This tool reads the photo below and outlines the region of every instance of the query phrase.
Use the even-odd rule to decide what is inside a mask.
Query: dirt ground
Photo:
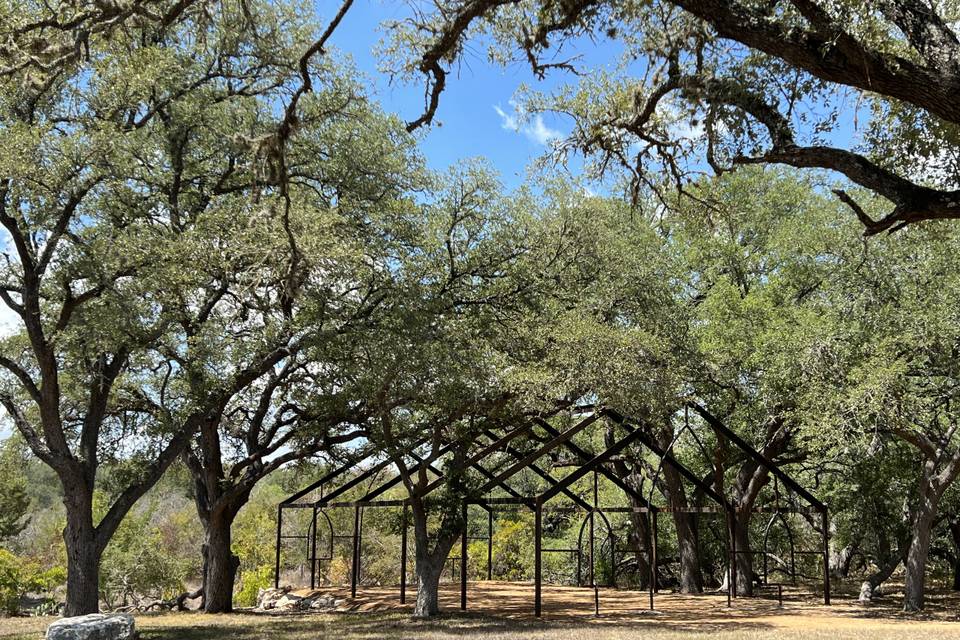
[[[409,604],[400,606],[397,587],[362,587],[356,599],[349,598],[349,589],[322,589],[344,600],[336,612],[280,614],[243,612],[213,617],[197,613],[137,615],[142,640],[282,640],[408,638],[447,640],[470,638],[536,640],[625,640],[632,637],[647,640],[882,640],[936,640],[960,637],[960,595],[946,591],[932,591],[926,612],[910,616],[899,611],[899,593],[890,593],[871,606],[860,606],[851,595],[835,595],[833,606],[824,607],[815,594],[787,588],[784,606],[779,608],[774,591],[757,598],[738,598],[729,609],[724,595],[708,594],[693,597],[663,592],[655,597],[655,611],[650,612],[647,592],[599,589],[600,616],[594,615],[592,589],[544,585],[543,593],[544,619],[538,620],[533,617],[533,585],[526,583],[479,582],[469,584],[468,612],[460,613],[458,584],[444,584],[440,601],[445,614],[427,622],[410,620],[414,588],[408,589]],[[0,637],[4,640],[39,640],[51,619],[38,618],[0,619]]]
[[[742,628],[756,622],[779,628],[803,628],[818,627],[837,629],[862,626],[867,619],[875,626],[921,623],[942,625],[960,639],[960,594],[944,591],[928,593],[926,610],[922,614],[908,615],[901,611],[900,594],[893,590],[870,605],[861,605],[852,595],[834,594],[830,607],[822,605],[822,595],[785,586],[783,607],[778,604],[776,588],[763,589],[756,597],[734,599],[728,608],[726,594],[711,593],[691,596],[667,592],[656,593],[652,612],[648,591],[598,588],[599,616],[595,612],[595,596],[591,588],[544,585],[542,593],[543,620],[548,621],[589,621],[594,624],[655,623],[657,627],[703,631],[733,627]],[[502,617],[518,620],[533,620],[534,588],[531,583],[489,582],[469,583],[467,611],[481,616]],[[416,589],[412,585],[407,592],[407,605],[400,605],[398,587],[361,587],[355,600],[350,599],[349,589],[320,589],[345,601],[340,611],[411,611]],[[459,611],[460,593],[458,584],[443,584],[439,603],[443,610],[449,612]],[[309,594],[309,589],[296,593]]]

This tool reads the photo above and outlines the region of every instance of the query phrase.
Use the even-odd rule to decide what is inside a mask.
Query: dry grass
[[[689,597],[663,593],[656,598],[657,612],[646,611],[648,599],[644,592],[600,590],[601,616],[594,616],[591,590],[548,586],[544,590],[544,620],[532,618],[532,586],[524,584],[478,583],[470,587],[470,612],[449,613],[427,622],[410,620],[408,607],[398,605],[396,589],[368,588],[333,613],[293,614],[238,613],[213,617],[195,613],[142,615],[136,620],[144,640],[303,640],[321,638],[344,640],[416,637],[426,639],[478,638],[535,640],[643,638],[647,640],[734,640],[851,639],[890,640],[902,638],[929,640],[960,637],[957,598],[938,593],[931,599],[932,609],[921,616],[907,616],[897,611],[895,596],[867,609],[844,597],[829,609],[798,593],[787,593],[788,601],[782,609],[771,599],[740,599],[728,610],[725,598],[713,595]],[[0,620],[0,637],[4,640],[38,640],[49,621],[36,618]],[[456,611],[459,596],[454,586],[445,587],[441,601],[446,611]]]

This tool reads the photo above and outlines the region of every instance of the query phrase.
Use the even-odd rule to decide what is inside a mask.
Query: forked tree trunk
[[[74,486],[64,497],[67,522],[63,534],[67,558],[67,591],[64,615],[69,617],[99,612],[99,579],[100,551],[95,528],[92,521],[92,493],[81,486]]]
[[[903,559],[902,555],[898,553],[890,556],[882,566],[877,571],[862,582],[858,600],[862,603],[868,603],[873,599],[879,586],[891,576]]]
[[[431,549],[428,531],[427,514],[421,499],[415,499],[411,501],[415,540],[416,574],[419,582],[413,616],[421,618],[431,617],[439,613],[439,582],[446,559],[462,532],[462,523],[457,516],[445,517],[432,549]]]
[[[904,611],[918,611],[923,609],[925,594],[925,569],[929,552],[931,533],[940,497],[925,476],[921,481],[919,499],[912,518],[911,529],[912,538],[909,546],[905,563]]]
[[[878,570],[862,582],[858,600],[862,603],[869,603],[875,595],[878,588],[889,578],[904,559],[909,543],[909,539],[905,537],[897,541],[898,546],[896,550],[891,549],[890,541],[885,531],[881,531],[878,539],[877,560]]]
[[[203,604],[205,613],[225,613],[233,610],[233,593],[236,575],[240,559],[232,552],[231,543],[232,537],[231,532],[235,511],[215,516],[205,523],[204,562]]]

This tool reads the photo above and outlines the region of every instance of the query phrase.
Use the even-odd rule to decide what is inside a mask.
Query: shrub
[[[196,572],[194,554],[182,556],[164,544],[171,534],[166,530],[174,520],[168,517],[166,522],[159,524],[153,523],[157,503],[150,503],[143,508],[127,515],[110,542],[101,562],[100,581],[101,596],[110,609],[121,605],[138,604],[144,599],[166,600],[175,597],[184,591],[186,578]]]
[[[260,589],[267,589],[273,586],[274,574],[274,567],[270,565],[263,565],[252,571],[246,571],[242,573],[240,587],[235,596],[235,604],[239,607],[254,607],[257,603],[257,597]]]
[[[534,549],[531,518],[524,515],[515,520],[503,518],[497,521],[495,525],[493,540],[493,574],[496,579],[512,581],[527,580],[532,574]]]
[[[66,579],[66,571],[61,567],[56,567],[43,571],[39,564],[17,556],[4,549],[0,549],[0,609],[5,613],[12,615],[16,614],[19,610],[21,599],[30,592],[46,592],[64,583]]]

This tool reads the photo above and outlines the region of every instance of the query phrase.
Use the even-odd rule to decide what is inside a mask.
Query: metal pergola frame
[[[488,428],[482,432],[491,441],[464,462],[488,480],[475,493],[482,494],[497,488],[504,491],[508,497],[475,498],[462,501],[464,528],[461,544],[460,563],[460,609],[467,609],[467,507],[474,504],[487,511],[487,580],[492,579],[493,510],[497,505],[530,508],[535,515],[534,615],[542,615],[542,553],[574,551],[542,547],[542,513],[549,502],[562,494],[576,505],[553,510],[584,511],[586,515],[580,533],[589,520],[590,584],[594,592],[595,611],[599,614],[599,595],[594,572],[595,514],[606,520],[605,513],[650,513],[650,577],[648,586],[650,609],[654,610],[654,595],[657,590],[657,517],[660,512],[719,513],[726,514],[727,556],[730,572],[726,594],[728,607],[737,596],[736,561],[736,532],[736,507],[672,455],[673,442],[666,450],[624,415],[610,408],[576,407],[571,415],[587,416],[561,432],[540,415],[500,435]],[[326,508],[354,508],[353,536],[330,536],[331,556],[334,538],[352,538],[351,595],[355,598],[360,577],[362,530],[362,512],[364,508],[402,507],[400,603],[406,602],[407,564],[407,539],[409,498],[389,500],[376,499],[402,481],[398,474],[353,500],[335,499],[391,466],[391,459],[380,460],[327,493],[326,486],[366,462],[377,458],[377,451],[368,446],[343,464],[278,504],[274,587],[279,587],[283,539],[305,539],[311,564],[310,583],[312,589],[317,585],[317,516],[322,514],[333,531]],[[604,465],[633,444],[641,444],[719,506],[675,508],[656,506]],[[796,552],[791,548],[791,553],[817,553],[823,556],[824,604],[830,605],[828,526],[828,508],[769,459],[762,455],[698,403],[688,405],[701,416],[709,427],[767,470],[810,505],[810,509],[754,507],[751,511],[759,513],[820,513],[823,532],[823,549],[818,552]],[[572,442],[573,437],[601,418],[611,419],[627,433],[594,456]],[[581,462],[573,471],[559,480],[537,464],[540,459],[561,447]],[[603,476],[634,499],[635,506],[599,508],[597,492],[598,476]],[[306,535],[284,536],[282,532],[284,509],[311,509],[313,515]],[[548,484],[546,490],[534,496],[521,495],[506,482],[523,470],[530,470]],[[419,457],[415,451],[428,441],[424,439],[414,443],[404,455],[413,460],[410,472],[425,468],[437,477],[426,486],[424,497],[437,489],[443,482],[443,473]],[[539,426],[550,438],[527,454],[509,444],[516,438],[530,433]],[[497,474],[484,467],[482,461],[499,452],[514,458],[515,462]],[[570,490],[572,485],[593,472],[593,505]],[[441,446],[436,455],[443,456],[457,446],[453,442]],[[611,544],[611,554],[616,578],[616,544]],[[320,497],[312,501],[301,501],[319,488]],[[580,581],[580,546],[578,542],[578,585]]]

